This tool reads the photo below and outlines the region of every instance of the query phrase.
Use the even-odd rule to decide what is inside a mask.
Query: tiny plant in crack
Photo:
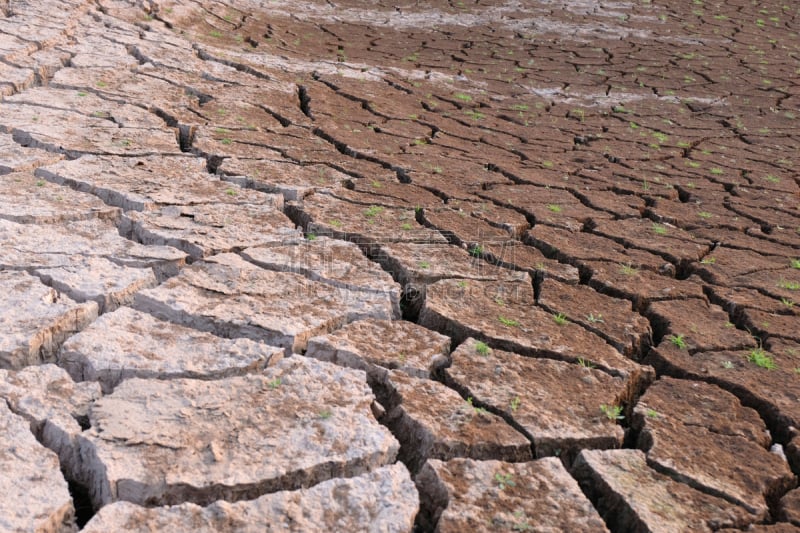
[[[577,361],[579,365],[580,366],[585,369],[590,369],[594,368],[594,364],[593,364],[589,361],[583,358],[579,357]]]
[[[513,475],[511,474],[496,473],[494,478],[497,483],[500,490],[504,490],[507,488],[516,486],[516,484],[513,480]]]
[[[777,368],[777,366],[773,358],[769,356],[768,352],[759,347],[750,351],[747,356],[747,360],[759,367],[771,370]]]
[[[470,249],[470,253],[472,256],[479,257],[483,254],[484,248],[480,245],[476,245]]]
[[[620,272],[625,275],[630,276],[632,276],[638,274],[639,270],[638,268],[634,267],[630,264],[622,264],[624,265],[620,265]]]
[[[515,396],[511,401],[510,403],[510,407],[512,411],[512,412],[516,412],[519,407],[521,403],[521,400],[519,396]]]
[[[501,315],[502,316],[498,316],[498,320],[505,326],[510,327],[514,327],[519,326],[519,322],[513,319],[510,319]]]
[[[325,420],[331,418],[333,412],[329,409],[322,409],[318,414],[319,418]]]
[[[586,318],[589,322],[594,323],[603,323],[604,321],[602,314],[598,313],[597,316],[590,312],[590,314],[586,316]]]
[[[624,415],[622,415],[622,407],[617,405],[610,405],[602,404],[600,407],[601,412],[610,420],[620,420],[624,419]]]
[[[479,354],[483,356],[488,356],[491,351],[490,347],[485,343],[481,341],[477,341],[479,342],[476,342],[474,347],[476,352]]]
[[[684,349],[688,346],[685,340],[684,335],[680,334],[678,335],[671,335],[667,338],[672,344],[680,349]]]
[[[486,409],[481,407],[478,407],[474,406],[473,402],[473,398],[471,396],[467,398],[467,403],[468,407],[472,409],[474,413],[480,414],[485,413],[486,413]]]
[[[728,360],[724,360],[723,362],[722,360],[721,366],[725,369],[733,369],[735,366],[732,361]]]
[[[430,262],[426,261],[420,261],[418,264],[418,266],[422,269],[429,269],[431,265]]]
[[[563,313],[559,313],[552,316],[557,325],[563,325],[567,324],[568,320],[565,314]]]
[[[700,263],[706,265],[715,264],[716,260],[716,258],[714,257],[706,257],[702,259],[701,259]]]
[[[562,209],[559,205],[555,204],[547,204],[547,206],[546,206],[548,210],[554,213],[559,213],[563,210]]]
[[[646,412],[647,417],[652,419],[656,419],[660,418],[660,414],[655,410],[650,408],[648,408]]]
[[[268,382],[268,385],[270,389],[276,389],[281,386],[282,381],[280,377],[278,377]]]
[[[792,259],[790,263],[791,268],[798,269],[800,269],[800,259]]]
[[[781,298],[781,303],[785,306],[789,308],[791,308],[794,306],[794,302],[790,299],[785,298]]]

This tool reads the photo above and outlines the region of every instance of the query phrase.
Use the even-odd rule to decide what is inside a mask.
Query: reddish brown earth
[[[800,210],[800,7],[789,2],[635,0],[627,2],[473,0],[424,2],[148,0],[0,0],[0,379],[2,491],[0,529],[10,531],[480,531],[798,531],[800,522]]]

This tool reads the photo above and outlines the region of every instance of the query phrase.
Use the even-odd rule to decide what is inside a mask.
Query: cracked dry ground
[[[638,0],[626,2],[488,0],[426,3],[287,1],[0,0],[0,455],[1,531],[684,531],[737,530],[779,532],[800,530],[800,313],[800,186],[797,116],[800,112],[800,9],[792,2]]]

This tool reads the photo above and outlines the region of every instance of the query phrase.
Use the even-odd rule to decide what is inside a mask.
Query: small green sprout
[[[547,206],[546,206],[548,210],[554,213],[560,213],[562,210],[561,206],[560,206],[556,204],[547,204]]]
[[[486,343],[481,341],[477,341],[475,344],[475,351],[479,354],[483,356],[488,356],[491,351],[491,349]]]
[[[680,334],[678,335],[671,335],[667,338],[671,343],[680,349],[684,349],[688,346],[684,338],[684,335]]]
[[[553,314],[553,318],[557,325],[564,325],[568,323],[568,319],[564,313],[558,313],[554,315]]]
[[[45,181],[40,179],[41,180],[37,180],[35,184],[37,187],[41,187],[45,185],[46,182]]]
[[[225,191],[226,194],[230,196],[234,196],[238,194],[236,190],[232,188],[227,188]]]
[[[479,257],[483,254],[484,250],[482,246],[480,245],[475,245],[470,251],[471,256]]]
[[[431,265],[430,262],[426,261],[420,261],[418,264],[418,266],[422,269],[429,269]]]
[[[781,303],[785,306],[789,308],[791,308],[794,306],[794,302],[790,299],[785,298],[781,298]]]
[[[268,385],[270,389],[276,389],[281,385],[282,381],[280,377],[278,377],[268,382]]]
[[[781,279],[777,285],[779,288],[783,288],[789,290],[800,290],[800,282],[796,282],[783,279]]]
[[[716,258],[714,257],[708,257],[701,259],[700,263],[706,265],[715,264],[716,260]]]
[[[231,145],[233,141],[232,140],[231,138],[224,138],[219,142],[224,145]]]
[[[620,420],[624,419],[624,415],[622,415],[622,407],[617,405],[611,405],[601,404],[600,409],[603,414],[610,420]]]
[[[800,259],[792,259],[790,263],[791,268],[796,269],[800,269]]]
[[[711,174],[716,175],[720,175],[724,174],[724,172],[721,168],[717,167],[712,167],[710,170]]]
[[[579,357],[577,361],[578,361],[579,366],[580,366],[585,369],[591,369],[595,367],[596,366],[589,361],[581,357]]]
[[[652,224],[652,231],[658,235],[665,235],[669,232],[668,231],[666,227],[660,224],[656,223]]]
[[[735,365],[734,364],[733,362],[729,360],[724,360],[726,361],[722,361],[721,366],[726,369],[733,369]]]
[[[306,235],[306,239],[309,241],[314,241],[317,239],[317,235],[313,233],[309,233]]]
[[[333,219],[329,221],[329,223],[330,225],[338,228],[342,226],[343,224],[340,220],[336,219]]]
[[[470,95],[462,93],[455,93],[454,96],[455,99],[465,102],[469,102],[473,99]]]
[[[752,350],[751,350],[747,356],[747,360],[755,364],[756,366],[770,370],[777,368],[777,366],[773,358],[769,356],[767,352],[761,348],[757,348]]]
[[[656,419],[660,418],[660,414],[655,410],[650,408],[648,408],[646,412],[646,416],[649,418]]]
[[[513,480],[513,474],[506,474],[496,473],[494,477],[495,480],[498,484],[500,490],[504,490],[508,487],[515,487],[516,483]]]
[[[510,327],[515,327],[519,326],[519,322],[513,319],[510,319],[503,316],[498,316],[498,320],[505,326]]]
[[[373,218],[378,215],[385,210],[384,209],[384,208],[380,206],[372,206],[370,207],[364,211],[364,215],[368,218]]]
[[[585,317],[589,322],[594,323],[603,323],[604,321],[602,314],[598,313],[596,316],[592,313],[591,313]]]
[[[697,215],[704,219],[708,219],[712,218],[713,214],[705,211],[700,211]]]
[[[412,225],[411,223],[404,223],[400,226],[402,230],[407,230],[405,231],[411,230],[413,226]]]
[[[331,410],[329,409],[322,409],[318,414],[319,418],[325,420],[331,418],[332,414],[333,414]]]
[[[467,404],[475,413],[479,414],[486,413],[486,409],[481,407],[478,407],[474,406],[473,402],[473,398],[471,396],[467,398]]]
[[[516,412],[519,407],[521,403],[521,400],[519,396],[515,396],[511,401],[510,403],[510,407],[512,411],[512,412]]]
[[[622,274],[630,276],[638,274],[639,270],[638,268],[634,267],[630,264],[622,264],[624,265],[620,265],[620,271]]]
[[[209,33],[211,37],[220,38],[224,35],[218,30],[213,30]]]

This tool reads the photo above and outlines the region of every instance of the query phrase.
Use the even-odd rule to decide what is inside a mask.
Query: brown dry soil
[[[28,417],[37,440],[57,453],[73,500],[44,532],[79,529],[103,506],[121,498],[155,509],[170,504],[247,500],[360,475],[399,461],[407,467],[421,503],[387,489],[379,498],[405,497],[412,514],[381,519],[393,531],[414,530],[623,531],[739,530],[790,531],[800,524],[796,474],[800,473],[800,108],[800,6],[794,2],[729,0],[533,1],[490,0],[387,2],[300,0],[0,0],[0,284],[0,366],[5,384],[24,368],[55,362],[77,381],[99,381],[103,390],[71,412],[82,428],[66,431],[81,454],[64,453],[41,428],[50,415],[32,419],[19,396],[1,395],[15,414]],[[296,472],[243,485],[211,477],[161,500],[135,497],[99,475],[82,454],[87,441],[109,469],[124,472],[123,452],[103,452],[101,438],[125,379],[181,380],[180,387],[213,390],[215,380],[263,372],[282,357],[332,362],[369,385],[375,397],[370,410],[342,414],[336,425],[358,424],[369,411],[395,446],[337,438],[305,467],[270,465],[271,453],[247,452],[269,470]],[[315,394],[313,380],[292,393],[352,409],[361,400]],[[236,530],[283,530],[262,507]],[[370,530],[376,517],[353,509],[347,527]],[[225,439],[208,444],[218,468],[226,471]],[[6,525],[9,529],[33,530],[43,510]],[[278,415],[296,426],[305,420],[289,402]],[[326,510],[316,527],[337,531],[337,512]],[[264,413],[234,424],[252,437],[252,419],[271,426]],[[13,436],[6,435],[3,464],[13,460]],[[163,467],[142,460],[144,480]],[[119,514],[130,529],[148,518]],[[5,511],[35,503],[4,500]]]

